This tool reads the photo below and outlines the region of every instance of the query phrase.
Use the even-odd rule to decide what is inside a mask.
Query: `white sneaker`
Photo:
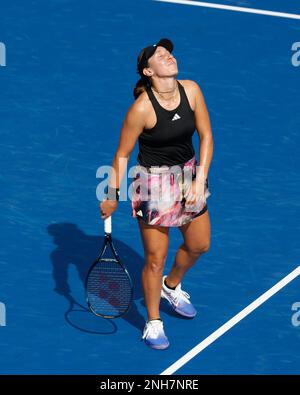
[[[165,285],[164,281],[167,276],[163,276],[162,283],[161,297],[167,299],[170,304],[175,311],[181,315],[187,317],[192,318],[198,313],[190,301],[190,295],[186,292],[181,289],[181,284],[180,282],[174,290],[170,289]]]
[[[169,345],[169,341],[164,332],[162,320],[158,319],[157,320],[153,320],[147,321],[143,332],[142,340],[145,339],[145,344],[152,348],[157,349],[165,349],[170,346]]]

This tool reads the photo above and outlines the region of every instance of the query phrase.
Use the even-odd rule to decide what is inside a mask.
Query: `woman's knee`
[[[150,253],[146,255],[145,266],[149,269],[154,273],[159,273],[163,272],[166,259],[166,254],[160,253],[162,254],[156,253]]]
[[[184,246],[185,248],[189,254],[198,256],[209,251],[210,247],[210,240],[204,240],[200,243],[191,245],[187,245],[185,242]]]

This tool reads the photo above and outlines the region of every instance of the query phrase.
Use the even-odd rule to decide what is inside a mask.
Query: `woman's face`
[[[149,58],[148,63],[148,70],[151,69],[154,74],[160,77],[170,77],[178,74],[177,62],[173,55],[164,47],[158,46],[154,54]]]

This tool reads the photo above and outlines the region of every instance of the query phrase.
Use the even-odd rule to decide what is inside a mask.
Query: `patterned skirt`
[[[205,182],[205,192],[202,200],[193,205],[185,203],[187,194],[191,189],[191,181],[195,179],[196,173],[197,160],[195,156],[188,161],[177,166],[167,167],[168,166],[146,168],[139,165],[136,166],[135,174],[132,186],[132,195],[131,199],[132,209],[132,217],[141,219],[146,223],[150,225],[157,225],[167,227],[177,227],[186,224],[207,211],[207,205],[206,200],[211,194],[208,188],[208,178]]]

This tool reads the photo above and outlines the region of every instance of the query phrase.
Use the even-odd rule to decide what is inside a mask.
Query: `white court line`
[[[263,294],[240,312],[227,322],[205,339],[201,342],[168,368],[159,375],[171,375],[180,368],[206,348],[239,322],[275,294],[298,276],[300,275],[300,265],[298,267]]]
[[[258,14],[280,17],[294,19],[300,19],[300,15],[298,14],[293,14],[280,12],[272,11],[257,9],[242,7],[232,6],[213,3],[209,3],[196,1],[184,0],[154,0],[157,1],[166,2],[180,4],[196,6],[212,8],[222,9],[226,10],[242,12]]]

